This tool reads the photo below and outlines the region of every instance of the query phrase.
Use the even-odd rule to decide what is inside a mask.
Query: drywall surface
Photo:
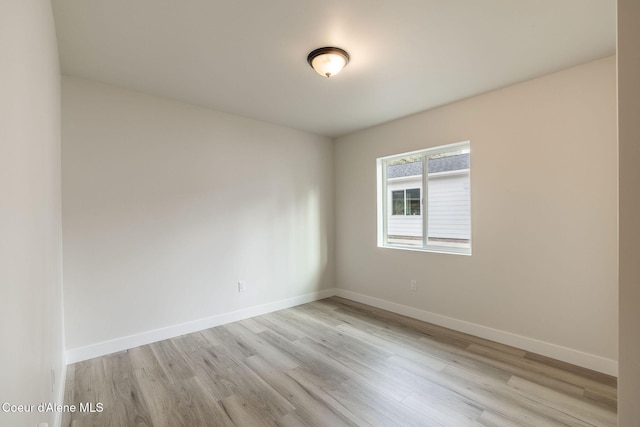
[[[610,57],[338,138],[335,143],[336,201],[336,283],[340,289],[530,339],[532,344],[543,343],[574,352],[578,359],[582,353],[599,359],[613,371],[617,357],[617,226],[616,80],[615,57]],[[419,252],[376,247],[376,158],[466,140],[471,142],[472,256]],[[408,283],[415,278],[419,290],[411,293]]]
[[[640,406],[638,402],[640,394],[640,262],[638,247],[640,239],[640,87],[640,28],[637,23],[640,19],[640,3],[634,0],[618,0],[618,93],[619,139],[619,269],[620,280],[619,287],[620,298],[619,305],[619,358],[618,407],[619,421],[620,427],[640,425]]]
[[[324,290],[333,287],[333,210],[332,141],[323,137],[71,77],[63,77],[63,205],[64,265],[67,348],[74,349]],[[246,291],[238,292],[238,281],[246,282]]]
[[[61,403],[64,384],[64,351],[62,295],[62,258],[60,168],[60,76],[54,25],[50,2],[45,0],[10,0],[0,2],[0,54],[2,61],[0,72],[0,338],[1,345],[0,360],[0,426],[34,426],[41,422],[55,423],[56,413],[18,412],[18,408],[4,405],[24,405],[28,408],[43,402]]]

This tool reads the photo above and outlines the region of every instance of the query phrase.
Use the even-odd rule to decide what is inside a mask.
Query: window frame
[[[471,204],[469,208],[469,224],[470,230],[468,247],[453,247],[428,243],[428,234],[429,208],[428,204],[429,190],[428,157],[457,150],[464,150],[471,154],[471,141],[465,141],[382,157],[376,159],[377,173],[377,247],[416,251],[468,255],[472,254],[472,225]],[[387,166],[389,162],[410,156],[419,156],[423,158],[422,165],[421,211],[422,223],[422,246],[406,245],[388,242],[388,212],[391,192],[388,187]],[[469,174],[469,197],[471,197],[471,160],[469,156],[469,167],[468,172],[461,172]],[[460,171],[442,173],[445,174],[461,174]],[[405,217],[406,215],[406,188],[405,190]]]

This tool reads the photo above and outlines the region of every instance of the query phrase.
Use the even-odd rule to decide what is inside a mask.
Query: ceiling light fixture
[[[339,73],[348,63],[350,58],[348,53],[344,50],[336,47],[321,47],[310,52],[307,58],[307,61],[312,68],[319,74],[323,76],[330,77]]]

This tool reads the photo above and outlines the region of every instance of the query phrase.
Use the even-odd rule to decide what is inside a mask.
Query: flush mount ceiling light
[[[335,47],[321,47],[310,52],[307,58],[307,61],[312,68],[319,74],[323,76],[330,77],[337,74],[346,66],[350,59],[349,55],[345,50]]]

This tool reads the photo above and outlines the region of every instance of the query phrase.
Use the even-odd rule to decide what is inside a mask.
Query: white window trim
[[[456,143],[419,150],[377,158],[377,246],[383,248],[425,252],[462,255],[470,256],[472,253],[473,227],[471,223],[471,233],[470,244],[468,248],[460,248],[427,244],[428,234],[428,207],[425,202],[428,198],[428,162],[423,161],[422,188],[421,194],[422,200],[421,215],[423,222],[423,238],[422,247],[386,243],[388,228],[387,220],[388,198],[387,173],[386,163],[398,159],[415,155],[425,156],[449,152],[458,148],[466,148],[471,150],[469,140]],[[467,173],[471,176],[470,169],[432,174],[431,177]]]

